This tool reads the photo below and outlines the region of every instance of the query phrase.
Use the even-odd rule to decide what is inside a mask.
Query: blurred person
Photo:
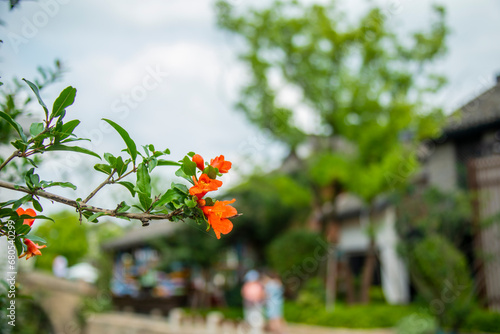
[[[265,324],[264,313],[264,307],[265,295],[264,288],[259,280],[260,276],[256,270],[250,270],[244,277],[245,282],[241,292],[243,299],[244,315],[245,321],[249,324],[252,329],[252,332],[260,332]]]
[[[272,333],[281,334],[285,333],[286,324],[283,316],[284,298],[284,288],[280,278],[275,272],[270,271],[263,275],[262,280],[265,292],[265,300],[266,316],[269,322],[269,329]]]
[[[53,272],[54,276],[62,278],[66,278],[68,269],[68,262],[67,258],[61,255],[59,255],[54,258],[52,265]]]

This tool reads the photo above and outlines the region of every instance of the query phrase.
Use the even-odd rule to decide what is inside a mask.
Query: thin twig
[[[116,169],[114,169],[110,174],[107,179],[100,184],[96,189],[94,189],[82,203],[86,203],[101,189],[106,185],[109,184],[111,179],[116,171]]]
[[[137,168],[135,167],[133,167],[133,169],[125,174],[121,176],[112,182],[114,183],[123,179],[127,176],[137,171]]]
[[[34,190],[34,191],[22,186],[18,186],[12,183],[0,181],[0,188],[4,188],[29,194],[38,196],[82,210],[94,212],[102,212],[109,216],[119,217],[123,217],[140,220],[144,223],[150,220],[171,220],[173,217],[182,213],[182,209],[175,210],[168,214],[133,213],[126,213],[128,212],[119,213],[114,210],[95,207],[82,202],[77,202],[73,200],[51,193],[41,190]]]
[[[16,150],[16,151],[0,165],[0,170],[1,170],[14,158],[20,156],[21,152],[22,151]]]

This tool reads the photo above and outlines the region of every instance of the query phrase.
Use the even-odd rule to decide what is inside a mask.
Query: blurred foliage
[[[49,317],[40,306],[39,304],[29,297],[24,297],[16,296],[16,326],[12,330],[12,334],[50,334],[54,333]]]
[[[403,318],[417,312],[415,305],[397,305],[379,304],[373,303],[369,305],[356,305],[348,306],[337,302],[333,311],[327,311],[322,303],[315,306],[311,305],[307,307],[296,303],[285,303],[285,317],[287,321],[292,322],[321,326],[348,328],[386,328],[393,327]]]
[[[375,303],[386,303],[386,301],[383,289],[381,286],[372,286],[370,289],[369,293],[370,297],[370,301],[374,302]]]
[[[52,271],[52,262],[56,256],[61,255],[65,257],[68,261],[68,267],[83,261],[88,261],[99,267],[101,275],[103,278],[111,275],[110,268],[111,260],[107,258],[107,255],[99,250],[101,244],[105,241],[123,234],[123,228],[111,222],[103,222],[99,224],[80,223],[76,212],[63,211],[52,215],[51,216],[56,222],[47,221],[40,223],[35,223],[36,233],[41,237],[47,241],[48,247],[44,249],[42,256],[36,257],[35,267],[43,270]],[[104,288],[108,286],[108,278],[101,284],[97,283],[99,288]]]
[[[427,314],[414,313],[401,319],[396,326],[396,330],[398,334],[432,334],[436,333],[437,329],[437,323],[434,317]]]
[[[42,256],[36,257],[36,268],[52,271],[52,264],[54,259],[59,255],[65,256],[68,261],[68,266],[74,265],[82,261],[86,256],[89,250],[89,246],[87,238],[88,224],[80,224],[77,213],[65,211],[51,215],[55,222],[48,221],[35,226],[37,235],[46,240],[48,247],[44,249]]]
[[[463,249],[467,238],[472,234],[472,218],[473,214],[471,200],[471,196],[465,192],[460,190],[455,190],[447,192],[434,188],[428,188],[421,190],[415,187],[411,187],[405,191],[401,192],[393,197],[395,205],[398,210],[396,228],[401,238],[408,242],[413,241],[428,235],[435,234],[442,235],[457,247]]]
[[[309,162],[311,179],[322,186],[338,181],[349,191],[357,194],[369,202],[380,193],[397,186],[415,170],[414,144],[425,138],[439,136],[439,126],[444,118],[441,110],[426,103],[426,98],[441,89],[446,81],[431,65],[446,52],[445,40],[449,30],[444,23],[445,11],[441,6],[433,8],[437,18],[427,26],[429,30],[414,32],[409,38],[398,33],[399,28],[391,24],[389,16],[381,8],[373,7],[355,22],[337,8],[338,1],[330,1],[324,4],[295,1],[275,1],[267,7],[241,9],[224,0],[218,0],[216,6],[219,26],[239,36],[245,43],[239,57],[249,70],[250,78],[242,89],[237,106],[251,122],[294,150],[300,145],[308,144],[311,153],[320,154]],[[305,128],[297,117],[298,111],[305,112],[317,122],[314,128]],[[295,91],[301,100],[293,105],[283,102],[283,95]],[[402,166],[411,166],[409,172],[401,175]]]
[[[475,308],[468,316],[466,321],[462,326],[462,330],[473,331],[477,331],[491,333],[500,333],[500,313],[497,312],[487,311],[479,308]]]
[[[326,258],[326,254],[325,243],[320,234],[307,229],[293,229],[283,233],[270,243],[267,249],[267,256],[270,266],[282,277],[285,284],[304,280],[303,276],[309,278],[315,276]],[[294,288],[298,289],[298,284],[294,283]]]
[[[316,307],[324,304],[325,296],[325,287],[322,281],[319,277],[311,278],[304,284],[299,293],[296,300],[297,305],[305,307]]]
[[[466,320],[473,306],[475,293],[472,278],[472,273],[467,262],[467,256],[472,258],[472,217],[471,196],[462,191],[445,192],[434,188],[429,188],[424,190],[414,187],[397,196],[395,203],[398,210],[396,229],[402,240],[399,246],[401,253],[408,261],[411,277],[419,295],[427,304],[432,313],[436,318],[440,327],[458,329]]]
[[[473,288],[473,282],[470,276],[464,255],[450,242],[445,238],[437,234],[429,236],[415,244],[413,249],[409,255],[409,266],[412,279],[420,294],[429,304],[431,310],[437,318],[439,325],[443,328],[450,328],[454,330],[458,330],[464,322],[472,309],[474,299]]]
[[[245,213],[234,221],[237,226],[227,237],[228,242],[245,242],[253,245],[262,261],[265,257],[265,247],[288,228],[293,225],[300,224],[308,214],[311,197],[311,190],[300,180],[281,174],[269,174],[262,176],[254,175],[241,184],[231,190],[228,195],[237,199],[238,205],[238,211]]]

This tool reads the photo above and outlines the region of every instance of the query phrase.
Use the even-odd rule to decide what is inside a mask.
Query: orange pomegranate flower
[[[205,167],[204,166],[204,161],[203,157],[200,156],[202,155],[196,154],[192,157],[192,161],[196,163],[197,167],[198,168],[203,171]]]
[[[215,168],[218,168],[219,172],[222,173],[226,173],[231,169],[232,163],[229,161],[225,161],[224,155],[220,155],[214,159],[211,159],[210,165]]]
[[[209,224],[213,229],[215,233],[217,238],[220,239],[220,234],[227,234],[232,231],[233,226],[232,222],[228,218],[237,215],[237,210],[233,207],[227,204],[235,203],[235,199],[229,201],[218,201],[212,206],[206,206],[202,208],[203,212],[207,216]]]
[[[28,215],[34,217],[36,216],[36,212],[33,209],[29,208],[27,210],[21,209],[23,208],[18,208],[16,211],[19,216],[23,215]],[[24,220],[23,224],[28,225],[31,227],[32,226],[35,219],[24,219]]]
[[[27,245],[28,249],[28,250],[18,257],[21,258],[25,256],[27,261],[30,257],[38,255],[42,255],[41,251],[39,249],[45,248],[47,246],[45,245],[41,246],[37,244],[36,244],[29,239],[25,238],[27,239],[24,239],[24,243]]]
[[[198,180],[193,176],[194,186],[189,189],[190,194],[194,196],[197,196],[199,200],[200,199],[208,192],[217,190],[223,184],[222,181],[211,179],[206,174],[202,174]]]

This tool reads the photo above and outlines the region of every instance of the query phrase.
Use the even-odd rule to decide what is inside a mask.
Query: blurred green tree
[[[312,196],[309,187],[303,182],[278,173],[263,175],[254,175],[245,182],[232,189],[229,194],[237,199],[239,212],[245,212],[238,220],[238,226],[227,238],[228,242],[243,242],[251,245],[256,252],[259,262],[263,263],[270,259],[266,255],[266,248],[290,226],[301,226],[300,222],[307,216]]]
[[[84,259],[88,252],[89,246],[87,238],[88,224],[80,224],[77,214],[65,211],[52,215],[55,222],[47,221],[39,224],[36,228],[37,235],[46,240],[48,247],[44,249],[43,256],[36,257],[36,267],[45,270],[52,271],[52,264],[55,257],[61,255],[67,258],[68,262],[68,266],[74,265]]]
[[[445,11],[443,7],[434,7],[436,18],[426,32],[416,31],[409,37],[400,35],[395,26],[390,24],[390,13],[374,6],[357,20],[352,20],[337,8],[338,1],[331,1],[326,4],[308,4],[298,1],[275,1],[271,5],[254,9],[235,7],[225,0],[218,0],[216,6],[219,27],[241,36],[245,45],[240,55],[242,62],[248,67],[249,79],[242,89],[237,106],[253,124],[272,135],[276,140],[287,145],[292,153],[301,145],[307,147],[309,154],[303,170],[310,181],[313,197],[313,216],[322,231],[328,234],[327,227],[334,225],[335,211],[323,209],[325,203],[333,202],[340,191],[347,191],[359,195],[365,202],[368,209],[377,195],[402,185],[418,166],[414,147],[424,139],[437,136],[443,115],[441,110],[427,103],[427,98],[442,88],[447,80],[435,72],[434,61],[446,53],[445,41],[448,31],[444,21]],[[375,264],[375,244],[373,232],[362,278],[361,300],[367,302]],[[328,301],[333,302],[335,280],[329,280]],[[335,243],[335,233],[331,233],[330,241]],[[312,119],[313,125],[304,127]],[[295,100],[285,97],[296,96]]]

